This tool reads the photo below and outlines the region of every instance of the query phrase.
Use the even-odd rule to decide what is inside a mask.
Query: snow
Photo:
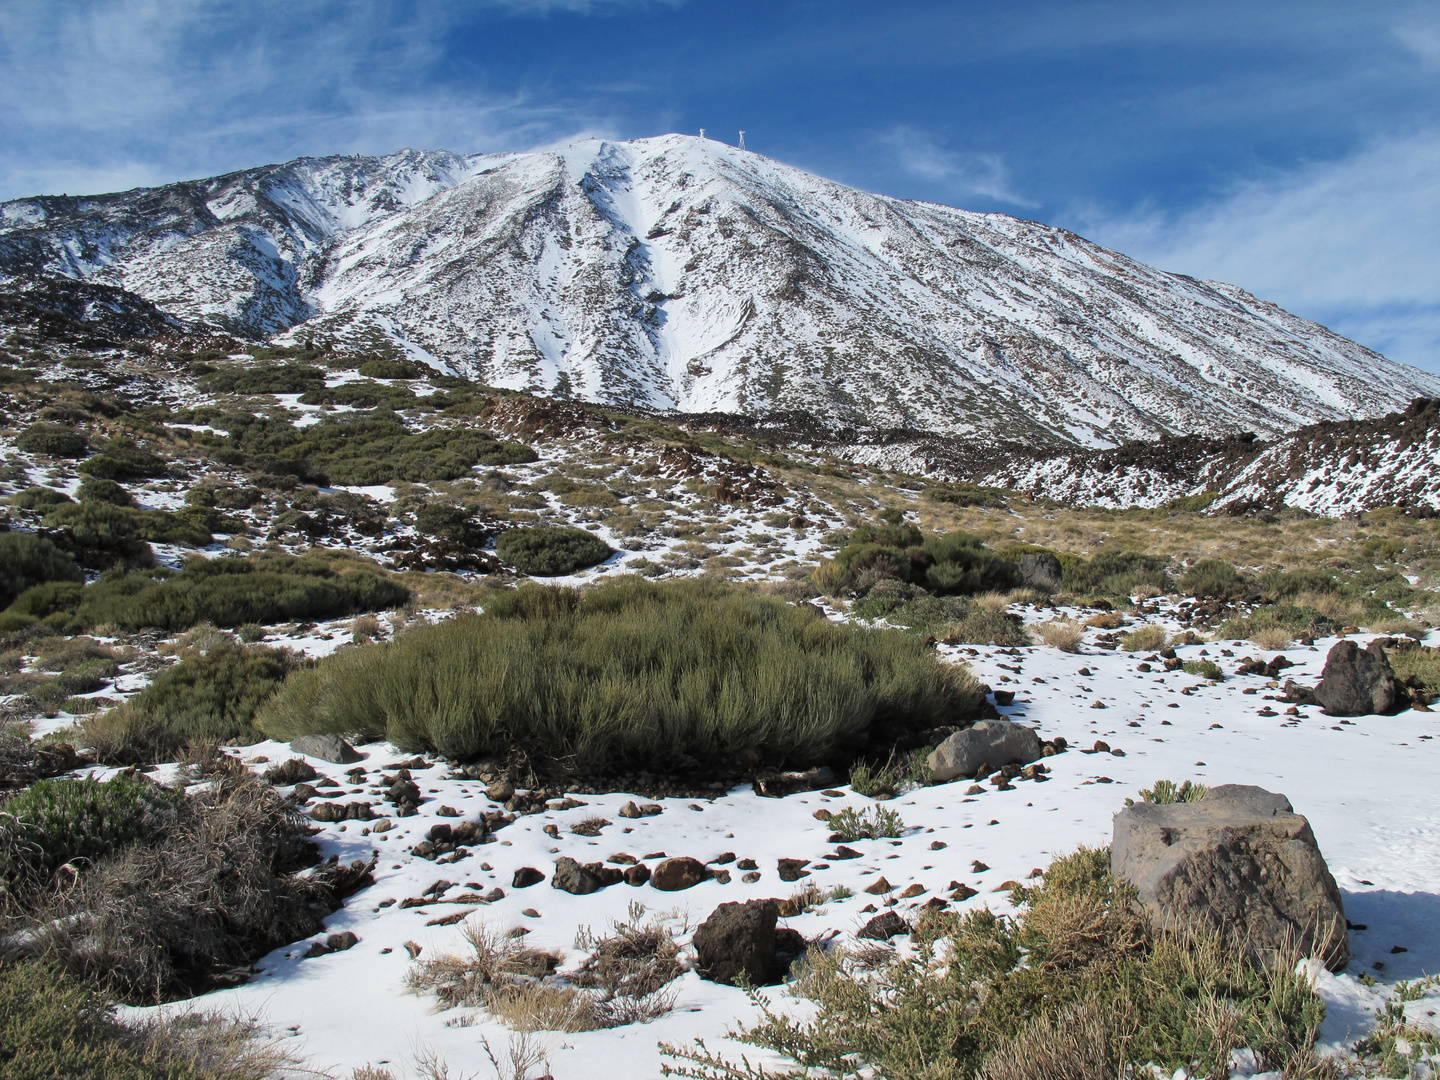
[[[414,775],[426,799],[415,817],[394,819],[391,831],[375,834],[362,822],[321,825],[322,852],[348,862],[378,853],[375,883],[329,919],[322,935],[350,929],[361,941],[349,951],[304,960],[305,941],[265,956],[252,983],[206,996],[202,1004],[260,1018],[320,1067],[339,1070],[386,1061],[399,1068],[423,1049],[433,1051],[462,1072],[480,1067],[482,1035],[502,1048],[510,1033],[483,1013],[468,1027],[405,988],[406,941],[421,945],[423,958],[462,949],[461,926],[428,926],[429,920],[473,907],[471,918],[499,928],[525,927],[527,945],[563,953],[568,968],[584,959],[574,940],[584,926],[600,933],[637,901],[665,918],[683,940],[719,902],[789,895],[807,883],[854,892],[787,922],[808,937],[847,940],[867,919],[865,887],[882,874],[898,889],[919,881],[927,891],[894,909],[906,915],[956,880],[980,891],[960,906],[1009,910],[1002,882],[1021,880],[1077,846],[1108,844],[1113,813],[1158,778],[1258,785],[1284,793],[1308,819],[1341,889],[1351,923],[1351,966],[1337,977],[1312,964],[1310,974],[1329,1008],[1321,1045],[1335,1051],[1368,1031],[1394,983],[1440,969],[1440,851],[1429,840],[1440,826],[1433,781],[1440,763],[1437,714],[1412,711],[1340,722],[1303,707],[1300,716],[1260,716],[1274,687],[1261,677],[1231,676],[1217,685],[1186,674],[1136,671],[1140,656],[1088,646],[1078,655],[1037,647],[1012,650],[940,647],[946,659],[967,659],[981,678],[1018,696],[1002,713],[1069,740],[1071,751],[1046,759],[1051,779],[967,797],[968,781],[916,789],[884,804],[900,813],[908,827],[899,840],[855,841],[862,859],[825,860],[827,827],[813,811],[875,805],[846,788],[836,798],[815,791],[766,800],[744,786],[703,799],[662,799],[660,816],[626,820],[617,811],[634,793],[577,796],[584,806],[521,817],[454,865],[436,865],[408,854],[448,806],[467,820],[493,808],[480,782],[453,778],[442,761]],[[674,1011],[649,1025],[553,1037],[549,1065],[556,1080],[659,1075],[658,1040],[682,1044],[698,1036],[734,1055],[755,1050],[725,1041],[725,1032],[756,1016],[744,993],[684,974]],[[706,882],[677,894],[619,884],[582,898],[542,885],[514,890],[510,877],[523,865],[549,872],[560,854],[595,862],[620,851],[655,862],[659,852],[710,860],[725,852],[757,860],[763,876],[756,884]],[[439,877],[458,883],[455,892],[503,889],[506,897],[489,905],[436,903],[404,910],[378,901],[418,896]],[[1229,672],[1253,647],[1220,642],[1178,649],[1184,660],[1207,654]],[[1285,653],[1296,665],[1285,676],[1313,683],[1331,640]],[[383,743],[360,746],[371,784],[406,755]],[[775,867],[781,857],[829,864],[794,885],[778,881]],[[383,813],[389,806],[343,776],[348,768],[310,759],[316,768]],[[241,751],[247,759],[293,757],[284,744],[263,743]],[[320,627],[298,645],[312,655],[336,646]],[[592,815],[612,821],[596,839],[569,830]],[[1406,1006],[1418,1021],[1433,1022],[1434,993]],[[766,994],[783,1009],[805,1008],[778,988]],[[1030,608],[1026,621],[1046,621],[1057,613]],[[1113,752],[1084,753],[1101,738]],[[992,869],[972,873],[976,858]],[[558,824],[558,841],[542,830]]]

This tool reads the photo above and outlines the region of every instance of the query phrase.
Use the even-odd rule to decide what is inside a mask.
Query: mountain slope
[[[626,143],[585,140],[552,151],[471,157],[407,151],[384,158],[306,159],[213,179],[88,199],[38,198],[0,206],[0,274],[63,274],[122,286],[181,318],[252,335],[315,336],[371,345],[388,342],[494,385],[608,402],[697,411],[808,410],[833,423],[906,427],[1045,443],[1104,445],[1176,432],[1277,434],[1307,423],[1385,413],[1420,395],[1440,394],[1440,378],[1405,367],[1230,286],[1163,273],[1049,226],[866,194],[713,141],[669,136]]]

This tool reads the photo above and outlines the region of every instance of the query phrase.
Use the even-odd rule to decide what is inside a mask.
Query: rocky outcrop
[[[734,985],[742,974],[750,984],[762,984],[773,981],[776,975],[777,923],[779,904],[773,899],[720,904],[697,929],[693,937],[701,977],[711,981]]]
[[[1012,764],[1028,764],[1042,757],[1041,741],[1033,730],[1012,720],[981,720],[968,728],[950,735],[929,755],[928,764],[935,782],[943,782],[962,776],[971,776],[982,766],[993,769]]]
[[[1167,804],[1139,803],[1116,815],[1111,857],[1112,873],[1136,887],[1139,900],[1159,927],[1177,930],[1191,929],[1221,933],[1236,946],[1260,956],[1282,956],[1294,946],[1306,957],[1320,957],[1333,970],[1341,970],[1349,959],[1346,921],[1340,894],[1306,819],[1295,813],[1285,796],[1251,786],[1227,785],[1214,788],[1200,802]]]
[[[332,734],[314,734],[299,737],[288,744],[293,752],[337,764],[350,764],[361,760],[361,755],[340,736]]]
[[[1382,647],[1373,640],[1363,651],[1351,640],[1340,640],[1328,653],[1319,685],[1315,688],[1314,697],[1329,716],[1346,717],[1390,713],[1404,700],[1404,690],[1398,682]]]

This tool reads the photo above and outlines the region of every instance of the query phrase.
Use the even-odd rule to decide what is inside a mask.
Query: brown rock
[[[703,864],[694,858],[686,857],[667,858],[655,867],[651,880],[652,886],[663,891],[681,891],[692,887],[708,878],[708,872]]]

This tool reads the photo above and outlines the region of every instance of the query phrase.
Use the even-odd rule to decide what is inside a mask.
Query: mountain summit
[[[207,179],[96,197],[39,197],[0,204],[0,274],[9,279],[66,276],[124,288],[181,320],[256,338],[327,339],[403,350],[489,384],[615,404],[760,414],[803,409],[835,423],[920,428],[949,434],[1100,446],[1170,433],[1280,432],[1318,421],[1380,415],[1422,395],[1440,395],[1440,378],[1397,363],[1230,285],[1158,271],[1057,227],[864,193],[718,142],[670,135],[628,142],[586,140],[532,153],[463,156],[440,151],[298,160]]]

